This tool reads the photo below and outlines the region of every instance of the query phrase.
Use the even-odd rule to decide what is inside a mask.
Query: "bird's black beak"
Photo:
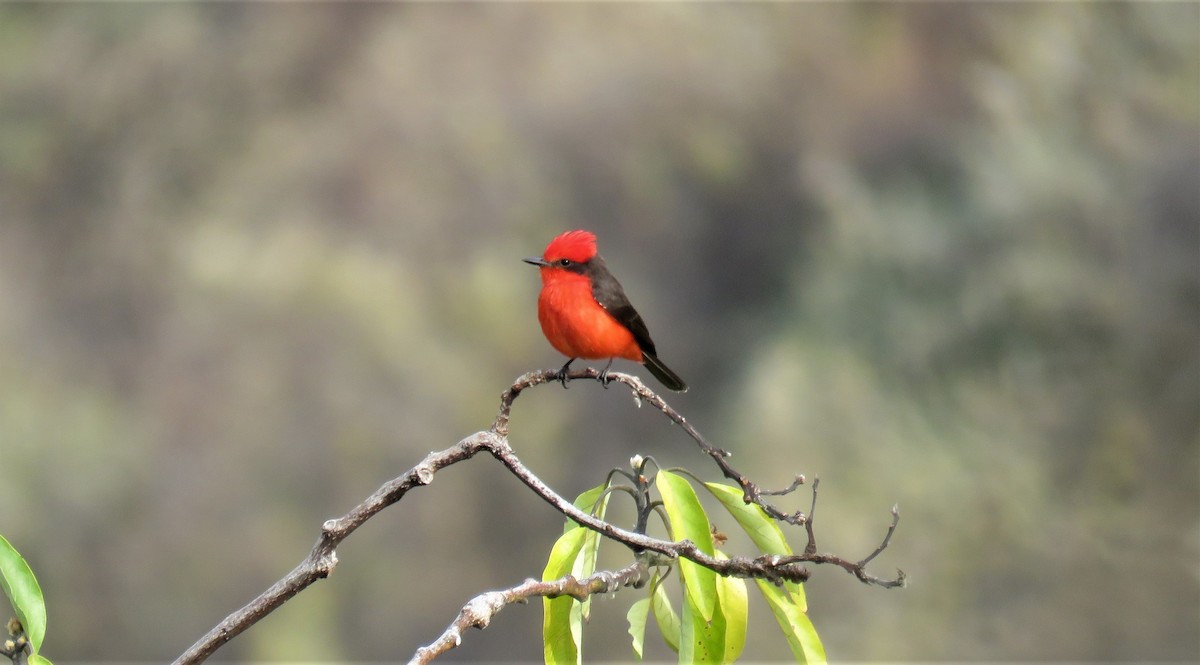
[[[525,262],[532,265],[540,267],[549,267],[551,264],[539,257],[530,257],[522,259]]]

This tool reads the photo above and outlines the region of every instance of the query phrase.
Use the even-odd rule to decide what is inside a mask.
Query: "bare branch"
[[[607,373],[607,382],[618,381],[629,387],[638,403],[649,403],[677,424],[714,460],[725,476],[737,482],[743,490],[745,502],[758,504],[767,514],[780,521],[807,526],[809,543],[802,555],[770,555],[716,559],[690,541],[673,542],[622,529],[581,510],[555,492],[520,462],[508,442],[508,426],[513,400],[528,388],[560,379],[557,370],[540,370],[520,376],[502,395],[499,413],[490,430],[475,433],[443,451],[430,453],[421,463],[386,484],[344,516],[324,522],[319,539],[305,559],[293,570],[244,607],[232,613],[176,659],[175,665],[188,665],[203,662],[219,648],[316,581],[331,574],[337,564],[336,547],[368,519],[403,498],[410,489],[430,484],[437,471],[486,451],[540,497],[573,521],[631,548],[635,553],[653,552],[670,559],[683,557],[725,576],[765,579],[777,584],[786,581],[806,582],[810,574],[804,563],[825,563],[838,565],[866,583],[887,587],[904,585],[903,571],[895,580],[882,580],[866,573],[863,567],[887,547],[900,515],[893,508],[893,521],[880,546],[862,561],[852,562],[833,555],[818,555],[808,517],[799,511],[789,515],[768,503],[762,497],[790,493],[804,481],[801,475],[787,490],[765,492],[726,462],[730,454],[712,445],[676,411],[634,376],[613,372]],[[508,591],[518,595],[495,606],[507,591],[481,595],[471,602],[444,635],[413,658],[428,650],[433,656],[452,647],[437,650],[446,638],[457,645],[462,629],[470,625],[484,627],[501,607],[520,600],[519,593],[540,594],[546,583],[528,582]],[[600,582],[593,577],[581,582],[560,580],[564,585],[557,593],[582,593],[575,584],[583,584],[589,589]],[[591,368],[569,372],[568,379],[601,379],[601,372]]]
[[[228,616],[175,660],[175,665],[184,665],[203,662],[221,646],[245,630],[316,581],[332,573],[337,564],[336,546],[372,516],[388,506],[398,501],[412,488],[429,484],[439,469],[472,457],[480,451],[495,436],[486,432],[479,432],[440,452],[431,453],[419,464],[403,475],[386,483],[373,494],[341,518],[326,521],[322,526],[321,535],[307,557],[289,573],[244,607]]]
[[[863,559],[857,562],[853,562],[831,554],[817,554],[810,521],[807,525],[809,539],[808,544],[803,554],[786,557],[784,561],[807,562],[822,564],[832,564],[840,567],[852,574],[862,582],[888,588],[904,587],[907,582],[906,574],[901,570],[897,570],[897,577],[890,579],[883,579],[870,574],[865,571],[865,566],[888,547],[891,538],[897,527],[899,519],[899,507],[894,505],[891,511],[892,520],[881,543],[873,552]],[[813,500],[815,505],[816,493],[816,482],[814,482]]]
[[[637,376],[611,371],[606,374],[605,383],[619,382],[626,385],[633,393],[639,404],[646,403],[657,409],[682,428],[717,465],[725,477],[736,482],[743,490],[746,503],[757,503],[772,519],[801,526],[807,518],[802,512],[786,513],[766,501],[761,497],[785,492],[765,492],[745,476],[732,467],[727,460],[730,453],[711,444],[681,414],[666,403],[664,399],[646,387]],[[502,436],[507,436],[512,403],[524,389],[552,381],[559,381],[561,377],[558,370],[540,370],[525,374],[517,379],[503,395],[500,412],[491,430]],[[593,368],[571,370],[566,376],[566,380],[583,379],[601,380],[601,372]],[[797,477],[797,484],[803,480]]]
[[[815,507],[818,495],[819,477],[814,477],[811,493],[812,498],[810,506],[809,517],[806,521],[805,526],[807,537],[807,543],[804,552],[809,555],[816,554],[816,543],[814,531]]]
[[[439,638],[429,645],[418,649],[408,664],[417,665],[428,663],[440,655],[460,645],[466,628],[473,627],[483,629],[489,625],[493,617],[506,606],[515,603],[524,603],[534,597],[553,598],[566,595],[581,601],[592,595],[613,592],[627,586],[640,587],[648,578],[648,569],[644,561],[640,559],[618,571],[600,571],[580,581],[570,575],[556,580],[543,582],[530,579],[521,584],[505,590],[486,592],[475,597],[464,606],[456,619]]]
[[[803,474],[799,474],[789,486],[780,490],[761,490],[759,494],[766,496],[766,495],[775,496],[781,496],[789,494],[796,490],[806,482],[806,478]]]

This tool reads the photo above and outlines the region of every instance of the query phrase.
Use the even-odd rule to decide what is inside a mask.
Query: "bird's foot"
[[[614,360],[610,358],[609,362],[599,374],[598,379],[602,386],[607,390],[609,385],[615,379],[608,374],[613,361]]]
[[[567,389],[568,373],[570,365],[576,358],[571,358],[561,367],[554,379],[559,381],[564,389]]]

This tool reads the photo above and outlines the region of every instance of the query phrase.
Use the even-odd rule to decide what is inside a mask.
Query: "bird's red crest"
[[[553,261],[564,258],[580,263],[588,261],[596,255],[597,251],[596,235],[586,230],[572,230],[559,235],[550,242],[546,248],[543,257],[546,261]]]

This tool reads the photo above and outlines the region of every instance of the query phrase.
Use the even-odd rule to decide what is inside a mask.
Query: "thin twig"
[[[806,479],[804,475],[801,474],[796,476],[793,482],[786,488],[779,490],[760,490],[759,494],[766,496],[781,496],[789,494],[795,491],[805,483]]]
[[[906,574],[901,570],[897,569],[897,577],[890,579],[879,578],[866,572],[865,566],[889,546],[891,538],[897,527],[899,519],[898,506],[893,506],[891,513],[892,519],[883,539],[873,552],[860,561],[854,562],[832,554],[816,554],[815,549],[815,542],[810,534],[809,544],[803,554],[784,557],[781,562],[828,564],[835,565],[842,568],[853,575],[862,582],[886,588],[904,587],[907,582]]]
[[[581,602],[592,595],[613,592],[627,586],[640,587],[648,578],[648,569],[645,562],[640,559],[618,571],[601,571],[581,580],[569,575],[554,581],[537,581],[530,578],[521,584],[505,590],[486,592],[475,597],[464,606],[456,619],[439,638],[429,645],[418,649],[408,665],[422,665],[430,662],[440,655],[461,644],[464,631],[470,627],[484,629],[489,625],[493,617],[507,605],[526,602],[533,597],[553,598],[563,596],[570,596]]]
[[[819,483],[819,476],[814,478],[811,488],[811,501],[808,519],[805,524],[807,539],[807,543],[804,551],[806,555],[811,555],[815,554],[817,549],[814,530],[815,510],[815,505],[817,500]]]

